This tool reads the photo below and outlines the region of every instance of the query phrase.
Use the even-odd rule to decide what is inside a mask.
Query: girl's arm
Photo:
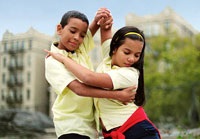
[[[96,87],[112,89],[113,88],[113,84],[111,79],[109,75],[105,73],[97,73],[90,70],[82,66],[74,61],[68,57],[65,57],[64,55],[57,53],[51,52],[45,49],[44,51],[46,52],[60,62],[64,64],[66,68],[70,71],[79,79],[84,83],[88,85]]]
[[[113,19],[111,15],[110,17],[106,18],[102,18],[102,20],[100,20],[100,30],[101,44],[107,40],[112,38],[112,32],[111,27],[112,29],[112,23]],[[108,26],[108,20],[111,24]]]
[[[70,71],[79,79],[86,84],[91,86],[103,88],[113,89],[113,83],[109,75],[104,73],[97,73],[90,70],[82,66],[71,59],[62,55],[58,53],[54,53],[47,50],[45,50],[48,54],[52,55],[55,59],[64,64],[66,68]],[[111,16],[107,18],[102,18],[99,22],[99,24],[101,28],[101,43],[102,43],[108,39],[110,39],[112,36],[111,27],[113,26],[108,26],[108,22],[109,24],[112,20],[112,16]]]

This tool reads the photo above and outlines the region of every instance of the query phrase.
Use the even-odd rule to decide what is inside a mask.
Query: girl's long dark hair
[[[139,59],[138,62],[133,64],[132,67],[133,67],[139,70],[140,74],[139,73],[138,87],[136,91],[136,94],[134,103],[139,106],[140,106],[144,105],[145,101],[144,84],[144,72],[143,68],[144,62],[144,58],[145,42],[145,37],[142,31],[137,28],[133,26],[127,26],[123,27],[116,32],[113,37],[110,46],[110,50],[109,54],[112,58],[113,51],[117,49],[124,43],[125,39],[125,38],[129,38],[133,40],[138,40],[143,42],[143,48]]]

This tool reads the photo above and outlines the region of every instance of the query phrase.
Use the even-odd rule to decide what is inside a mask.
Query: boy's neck
[[[60,49],[64,50],[68,52],[74,53],[76,51],[71,51],[66,48],[65,49],[59,48],[59,42],[55,42],[54,45],[55,46]]]

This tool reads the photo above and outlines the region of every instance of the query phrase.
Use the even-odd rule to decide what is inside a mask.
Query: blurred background
[[[66,0],[40,0],[9,0],[11,1],[1,0],[0,7],[0,106],[0,138],[27,138],[55,138],[55,134],[52,119],[51,107],[56,95],[52,92],[51,88],[46,81],[44,75],[44,60],[45,54],[42,49],[49,49],[52,41],[59,40],[55,33],[55,27],[60,21],[63,14],[69,10],[78,10],[86,14],[91,23],[97,10],[101,7],[107,7],[111,12],[114,18],[113,33],[118,29],[126,25],[132,25],[137,27],[144,31],[147,43],[145,57],[145,83],[146,103],[144,108],[151,119],[161,131],[163,138],[182,138],[199,139],[200,129],[200,68],[199,64],[200,58],[200,8],[199,10],[200,1],[196,0],[187,1],[175,0],[168,0],[162,1],[158,0],[150,1],[143,0],[139,1],[135,0],[101,0],[97,1],[83,0],[85,1],[78,0],[74,1]],[[100,43],[99,32],[94,36],[96,47],[90,54],[95,68],[101,60],[101,56],[99,48]]]

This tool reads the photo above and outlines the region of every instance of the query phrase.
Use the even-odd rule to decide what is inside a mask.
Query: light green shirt
[[[100,117],[107,131],[108,130],[121,126],[134,112],[138,107],[133,103],[128,103],[128,105],[125,105],[120,102],[116,100],[110,99],[106,99],[98,98],[100,99],[95,99],[96,115],[96,121]],[[99,67],[98,65],[97,72],[106,73],[111,77],[113,84],[114,87],[113,90],[126,88],[132,86],[136,86],[138,85],[139,71],[136,69],[132,67],[124,67],[112,66],[111,68],[111,57],[109,57],[109,49],[110,41],[112,40],[108,39],[110,40],[105,41],[102,46],[102,53],[105,58],[102,63],[100,63]]]
[[[73,133],[77,133],[77,134],[89,136],[91,139],[95,139],[96,137],[95,123],[94,118],[94,114],[93,99],[89,97],[82,97],[77,95],[73,92],[67,87],[70,82],[76,79],[76,78],[71,72],[66,69],[64,65],[56,60],[50,56],[45,59],[45,75],[47,80],[57,95],[57,97],[53,105],[52,109],[54,117],[54,122],[56,133],[58,137],[64,134]],[[88,53],[94,46],[93,38],[92,37],[91,32],[88,31],[83,43],[74,53],[68,52],[64,50],[58,49],[53,43],[51,46],[51,52],[57,52],[70,57],[78,63],[92,70],[93,70],[92,64],[88,55]]]

